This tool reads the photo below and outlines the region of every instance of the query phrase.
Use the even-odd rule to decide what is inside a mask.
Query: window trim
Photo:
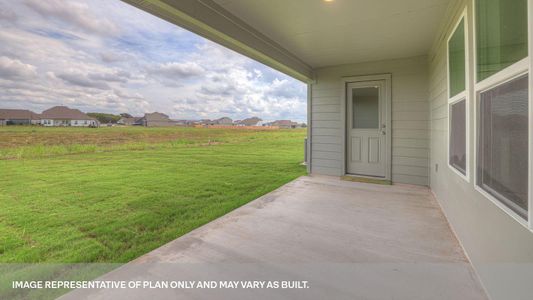
[[[447,148],[446,152],[447,166],[456,174],[467,182],[470,183],[470,129],[471,131],[470,122],[470,106],[469,95],[470,87],[469,76],[470,72],[469,63],[469,37],[468,32],[469,32],[467,8],[465,8],[454,25],[447,39],[446,46],[446,55],[447,85],[447,113],[448,119]],[[451,111],[452,105],[463,100],[465,101],[465,136],[466,140],[465,147],[466,160],[465,167],[465,175],[450,163],[451,122]],[[464,30],[465,48],[465,90],[452,97],[451,92],[450,68],[449,45],[451,39],[461,23],[462,21],[464,25],[463,30]]]
[[[533,44],[533,30],[529,30],[533,25],[533,0],[528,0],[527,7],[528,22],[528,56],[479,82],[477,80],[477,37],[476,0],[472,0],[473,10],[472,16],[473,22],[473,33],[472,31],[474,49],[473,53],[474,73],[473,71],[474,85],[474,100],[475,104],[474,115],[474,146],[473,157],[475,170],[473,179],[474,189],[519,223],[533,233],[533,185],[532,181],[533,171],[533,140],[530,135],[533,131],[533,105],[532,97],[533,77],[530,70],[533,70],[532,50]],[[526,220],[489,193],[484,190],[478,183],[477,173],[478,165],[477,154],[479,146],[478,139],[478,124],[480,101],[480,94],[486,91],[516,79],[527,74],[528,74],[529,85],[528,94],[528,128],[530,137],[528,141],[528,175],[529,179],[528,184],[528,219]]]

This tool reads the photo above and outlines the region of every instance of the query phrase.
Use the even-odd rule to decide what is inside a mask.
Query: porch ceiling
[[[446,10],[449,0],[335,0],[327,2],[323,0],[129,0],[122,0],[144,10],[272,67],[298,79],[309,82],[313,80],[313,70],[321,67],[424,55],[428,52]]]
[[[221,6],[273,40],[295,55],[313,68],[344,64],[424,55],[428,52],[448,4],[449,0],[335,0],[328,2],[321,0],[254,0],[214,0]]]

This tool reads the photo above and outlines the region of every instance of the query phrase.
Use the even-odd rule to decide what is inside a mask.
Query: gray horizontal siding
[[[313,132],[313,145],[316,144],[336,144],[340,146],[342,143],[342,141],[340,136],[327,136],[315,135]]]
[[[341,114],[339,113],[326,113],[321,112],[319,113],[312,113],[312,120],[315,121],[333,121],[340,120],[341,116]]]
[[[336,168],[325,167],[317,165],[313,165],[312,170],[313,168],[313,173],[317,174],[335,176],[341,176],[341,174],[340,169],[335,167]]]
[[[423,139],[427,139],[429,135],[427,129],[394,129],[393,127],[393,138],[406,138]]]
[[[336,98],[338,97],[333,96],[332,98],[331,96],[321,97],[315,96],[314,91],[313,94],[313,106],[316,105],[329,105],[331,104],[340,105],[339,99]]]
[[[392,116],[392,120],[395,121],[428,121],[429,117],[428,110],[423,110],[425,111],[393,111]]]
[[[340,130],[341,128],[341,122],[340,120],[330,121],[320,121],[318,120],[313,123],[313,127],[316,128],[331,128]]]
[[[402,138],[393,138],[392,142],[393,148],[420,148],[429,149],[429,140],[427,139],[422,139]]]
[[[403,157],[420,158],[425,158],[425,159],[429,158],[429,153],[428,149],[420,148],[419,148],[398,147],[392,149],[392,155],[395,156]]]
[[[320,104],[312,106],[312,112],[315,113],[339,113],[341,112],[340,107],[340,105],[336,104]]]
[[[313,97],[320,98],[324,98],[326,99],[339,97],[338,96],[341,85],[340,87],[340,81],[339,84],[338,88],[318,89],[313,88],[312,92],[313,96]]]
[[[427,131],[427,129],[429,126],[429,121],[407,121],[403,120],[399,121],[395,121],[394,118],[392,122],[393,130],[406,129],[423,130]]]
[[[392,159],[392,164],[394,165],[409,166],[413,166],[424,167],[428,168],[429,164],[429,162],[427,158],[416,158],[400,156],[393,156]]]
[[[392,73],[392,178],[394,182],[428,185],[429,132],[430,120],[429,111],[427,73],[427,58],[423,57],[407,59],[368,63],[327,68],[317,70],[317,82],[312,85],[311,117],[312,121],[311,171],[316,174],[333,175],[341,175],[343,162],[342,153],[342,138],[341,109],[342,77],[383,73]]]
[[[335,159],[329,159],[313,158],[313,167],[317,166],[331,168],[335,168],[338,170],[340,170],[340,166],[341,162],[339,160]]]
[[[419,185],[427,186],[428,184],[428,177],[426,176],[419,176],[400,174],[393,174],[392,177],[392,181],[396,183],[403,183]]]
[[[339,136],[339,138],[342,134],[341,130],[337,128],[314,128],[313,131],[314,134],[318,136]]]
[[[331,152],[335,152],[340,153],[342,152],[341,145],[339,144],[334,143],[334,144],[321,143],[315,142],[317,143],[313,143],[313,149],[314,151]]]
[[[397,102],[393,102],[392,105],[392,109],[393,113],[404,112],[412,113],[423,112],[427,112],[429,109],[429,103],[426,101],[411,101],[409,102],[403,102],[401,103]]]
[[[340,162],[341,160],[341,155],[343,155],[339,152],[325,151],[320,151],[315,149],[314,156],[315,159],[321,159],[336,160]]]

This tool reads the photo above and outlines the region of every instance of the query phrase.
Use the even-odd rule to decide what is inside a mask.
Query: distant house
[[[140,120],[144,117],[123,117],[117,121],[117,124],[122,125],[129,126],[138,125],[143,125],[141,124],[140,124]]]
[[[233,125],[233,120],[231,118],[227,117],[223,117],[218,119],[217,119],[213,121],[214,124],[212,125]]]
[[[282,129],[289,129],[296,128],[298,125],[298,123],[290,120],[277,120],[275,121],[264,125],[272,126],[276,126]]]
[[[257,117],[253,117],[251,118],[247,118],[236,123],[237,126],[256,126],[263,120]]]
[[[48,127],[57,126],[89,127],[95,127],[99,126],[99,122],[94,118],[90,117],[84,113],[77,109],[72,109],[65,106],[56,106],[42,112],[41,117],[41,125]]]
[[[198,121],[182,119],[178,120],[173,120],[177,126],[183,126],[181,127],[188,126],[193,126],[197,124],[198,122]]]
[[[9,125],[36,125],[41,123],[41,117],[37,114],[29,110],[15,109],[0,109],[0,126]]]
[[[139,125],[145,126],[148,127],[163,127],[176,126],[177,124],[176,122],[170,119],[168,115],[162,113],[156,112],[152,113],[146,113],[142,118],[138,120]]]

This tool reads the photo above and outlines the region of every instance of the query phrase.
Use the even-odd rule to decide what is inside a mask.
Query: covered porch
[[[411,185],[381,185],[349,182],[326,176],[304,176],[218,219],[143,256],[104,276],[100,280],[275,280],[308,281],[309,289],[269,289],[183,289],[83,290],[78,290],[66,295],[63,299],[145,299],[151,296],[168,299],[196,299],[214,297],[221,299],[272,299],[289,297],[295,299],[487,299],[485,294],[472,268],[429,189]]]
[[[457,287],[454,280],[460,277],[465,291],[478,291],[476,280],[460,248],[464,248],[491,299],[530,299],[532,294],[533,250],[533,196],[531,192],[533,145],[530,134],[533,127],[533,94],[529,90],[533,84],[531,50],[533,9],[532,0],[296,0],[292,1],[204,0],[122,0],[300,80],[308,85],[308,111],[307,169],[313,177],[299,180],[284,188],[300,196],[295,200],[290,193],[264,206],[273,208],[281,204],[272,217],[276,222],[261,219],[261,213],[241,217],[234,225],[250,224],[246,230],[234,228],[243,235],[264,234],[266,238],[245,242],[229,232],[219,236],[218,244],[233,245],[222,255],[203,248],[185,256],[195,260],[200,254],[210,258],[257,259],[283,263],[292,259],[345,262],[444,263],[462,267],[434,282]],[[430,292],[432,285],[404,284],[398,278],[399,295],[412,299]],[[502,126],[500,135],[493,140],[486,138],[500,125],[490,123],[484,132],[480,120],[488,120],[499,113],[516,126]],[[395,186],[369,186],[338,181],[343,176],[378,178]],[[353,274],[341,278],[358,279],[370,286],[381,283],[380,279]],[[360,288],[359,293],[380,293],[388,293],[386,289]],[[500,111],[480,110],[492,101],[498,104]],[[477,158],[494,150],[489,162]],[[457,235],[460,245],[450,232],[447,220]],[[480,175],[499,179],[486,183]],[[442,206],[447,218],[443,217],[435,201]],[[253,208],[249,205],[228,217]],[[481,145],[479,136],[484,136],[487,145]],[[405,293],[420,288],[412,297]],[[502,93],[493,99],[486,95]],[[454,298],[476,298],[462,295]]]

